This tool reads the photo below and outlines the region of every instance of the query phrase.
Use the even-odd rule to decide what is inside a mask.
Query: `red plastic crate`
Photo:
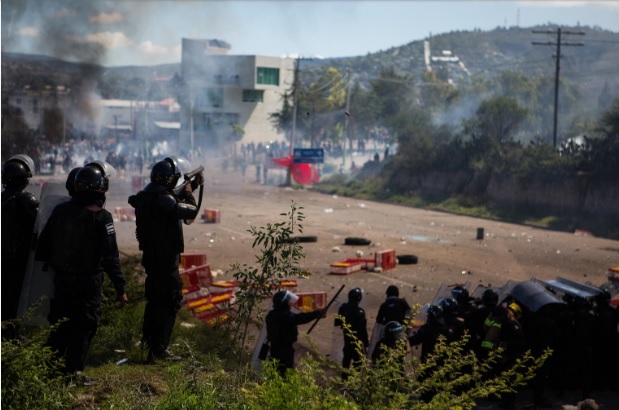
[[[189,268],[183,269],[179,272],[185,284],[185,279],[183,279],[183,274],[187,277],[189,285],[194,286],[197,284],[201,287],[208,287],[212,284],[213,280],[209,264],[203,264],[205,265],[196,266]]]
[[[385,250],[376,252],[375,257],[375,266],[383,269],[383,271],[394,269],[397,264],[396,254],[394,249]]]
[[[219,223],[220,221],[220,211],[217,209],[205,209],[203,212],[202,219],[203,219],[205,223]]]
[[[201,266],[207,264],[207,259],[206,254],[200,253],[191,253],[187,252],[181,254],[181,258],[180,265],[181,269],[187,269],[196,266]]]

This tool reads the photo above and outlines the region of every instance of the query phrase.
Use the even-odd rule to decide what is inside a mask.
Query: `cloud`
[[[98,24],[102,25],[118,23],[124,20],[124,18],[119,12],[113,11],[115,12],[108,13],[102,12],[95,15],[89,17],[89,21],[94,24]]]
[[[154,44],[154,43],[150,41],[146,41],[141,43],[137,46],[137,50],[144,54],[152,56],[178,55],[180,58],[181,46],[168,47]]]
[[[100,45],[104,48],[109,49],[125,47],[132,45],[133,43],[124,33],[120,32],[100,32],[98,33],[89,34],[83,37],[74,38],[75,41],[81,43],[91,43]]]
[[[17,30],[17,35],[28,37],[38,37],[40,33],[39,34],[39,29],[36,27],[31,26],[29,27],[24,27]]]
[[[61,18],[72,17],[76,15],[76,11],[67,8],[61,7],[54,12],[52,16],[56,18]]]

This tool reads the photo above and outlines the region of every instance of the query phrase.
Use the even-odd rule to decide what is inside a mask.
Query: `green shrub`
[[[61,371],[62,366],[46,343],[51,328],[22,328],[23,335],[11,340],[2,339],[1,370],[2,391],[1,396],[1,407],[8,409],[62,409],[67,408],[75,401]],[[3,333],[6,326],[11,324],[2,322]]]

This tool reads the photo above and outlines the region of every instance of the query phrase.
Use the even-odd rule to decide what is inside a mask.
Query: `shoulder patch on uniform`
[[[112,235],[115,234],[114,224],[113,223],[109,223],[105,225],[107,232],[108,235]]]

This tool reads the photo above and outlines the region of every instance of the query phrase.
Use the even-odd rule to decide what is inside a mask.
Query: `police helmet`
[[[438,305],[431,305],[428,309],[426,313],[429,320],[431,319],[435,319],[437,320],[443,318],[444,314],[442,307]]]
[[[454,299],[460,304],[464,304],[468,302],[469,298],[469,293],[467,289],[465,287],[461,286],[456,286],[451,290],[451,294]]]
[[[293,293],[289,291],[283,291],[283,290],[275,293],[273,297],[273,306],[278,309],[286,308],[293,304],[298,300],[298,296]]]
[[[512,312],[513,315],[516,320],[520,319],[522,316],[522,309],[519,304],[518,304],[514,302],[508,305],[508,310]]]
[[[391,321],[385,324],[384,332],[384,336],[387,337],[391,337],[395,338],[400,334],[401,334],[403,330],[402,326],[399,322],[395,321]]]
[[[438,303],[438,304],[442,309],[445,314],[453,313],[457,311],[458,307],[458,302],[453,298],[441,298]]]
[[[386,291],[386,295],[389,296],[393,296],[398,297],[399,295],[399,289],[398,287],[394,285],[390,285],[387,289]]]
[[[607,289],[601,288],[600,287],[601,292],[597,295],[595,297],[596,306],[600,307],[602,306],[606,306],[610,303],[611,299],[611,295],[609,291]]]
[[[177,184],[183,172],[188,172],[191,166],[186,159],[174,156],[170,156],[161,161],[157,162],[153,167],[151,173],[151,181],[160,185],[162,185],[170,189],[174,188]]]
[[[486,289],[483,293],[481,299],[482,299],[482,303],[486,306],[496,306],[498,303],[499,296],[497,292],[492,289]]]
[[[67,190],[70,196],[73,196],[75,192],[75,178],[77,174],[82,168],[83,167],[76,167],[71,170],[68,175],[66,180],[65,187]]]
[[[10,157],[2,168],[2,186],[20,189],[24,189],[28,184],[29,179],[32,177],[34,169],[34,161],[29,156],[22,154],[21,154]]]
[[[87,192],[106,193],[109,186],[109,176],[105,171],[105,167],[98,162],[94,162],[88,164],[76,172],[74,185],[76,193]]]
[[[359,302],[362,300],[363,292],[361,288],[356,287],[356,288],[351,289],[348,294],[348,300],[351,302]]]

